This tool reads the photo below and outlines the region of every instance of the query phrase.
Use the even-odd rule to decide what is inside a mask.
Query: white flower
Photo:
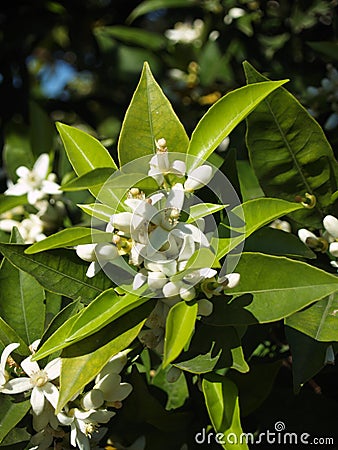
[[[9,376],[6,370],[6,366],[7,360],[10,355],[10,353],[14,350],[19,347],[20,343],[13,343],[8,345],[4,348],[4,349],[1,356],[0,363],[0,392],[2,392],[3,388],[6,384],[9,378]]]
[[[324,227],[328,233],[336,239],[338,239],[338,219],[335,217],[331,215],[327,215],[323,220],[323,223]]]
[[[194,43],[199,40],[201,36],[203,31],[204,25],[203,21],[197,18],[192,24],[187,22],[184,23],[180,22],[175,23],[174,29],[169,29],[165,31],[165,35],[168,39],[174,43],[182,43],[187,44]]]
[[[40,369],[37,362],[31,361],[31,356],[22,361],[21,366],[28,377],[22,377],[9,380],[6,384],[2,392],[6,394],[16,394],[32,390],[30,400],[33,412],[38,415],[43,412],[46,399],[55,409],[57,404],[59,393],[57,387],[49,381],[59,378],[61,367],[61,359],[57,358],[48,363],[44,369]]]
[[[29,243],[30,244],[45,239],[46,235],[43,233],[44,229],[44,223],[38,216],[34,214],[30,214],[28,218],[23,219],[21,222],[11,219],[6,219],[0,220],[0,230],[8,232],[12,231],[13,227],[17,227],[19,232],[25,243]]]
[[[201,165],[188,173],[188,177],[184,184],[184,189],[188,192],[192,192],[208,184],[212,177],[213,173],[211,166],[207,165]]]
[[[71,408],[73,409],[66,408],[66,410],[57,415],[58,419],[62,425],[69,426],[71,427],[70,440],[71,445],[80,449],[81,450],[90,450],[90,443],[89,438],[91,438],[94,433],[96,433],[100,423],[106,423],[116,414],[114,412],[103,409],[98,410],[94,409],[87,411],[83,411],[78,408]]]
[[[120,256],[117,248],[114,244],[108,243],[100,243],[96,244],[84,244],[76,246],[76,252],[79,257],[84,260],[91,263],[88,268],[86,274],[87,277],[91,278],[96,275],[105,264],[114,262]]]
[[[53,195],[60,194],[60,186],[54,181],[55,175],[53,174],[48,175],[49,165],[49,154],[41,154],[35,163],[32,170],[30,170],[24,166],[20,166],[16,171],[19,178],[16,184],[14,184],[7,189],[5,193],[7,195],[11,195],[18,196],[26,194],[29,203],[33,205],[39,200],[41,200],[46,194]]]

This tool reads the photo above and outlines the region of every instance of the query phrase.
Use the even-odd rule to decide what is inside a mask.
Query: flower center
[[[40,370],[40,371],[34,373],[31,377],[32,384],[33,384],[38,387],[40,387],[46,384],[48,380],[48,376],[46,372],[44,370]]]

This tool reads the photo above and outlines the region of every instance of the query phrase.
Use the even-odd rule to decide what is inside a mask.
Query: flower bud
[[[124,212],[116,214],[115,214],[111,216],[110,222],[113,226],[113,227],[118,229],[123,232],[130,233],[130,229],[132,221],[133,215],[132,213],[128,212]]]
[[[168,282],[168,283],[164,285],[163,289],[163,293],[165,297],[171,297],[179,294],[180,293],[181,283]]]
[[[240,274],[238,273],[232,273],[225,276],[224,282],[222,277],[222,284],[225,286],[223,287],[230,289],[236,287],[240,280]],[[220,281],[221,283],[221,280],[219,280]]]
[[[315,234],[304,228],[298,230],[298,236],[301,241],[305,244],[307,244],[307,240],[310,238],[313,239],[317,239],[317,235],[316,237]]]
[[[338,239],[338,219],[335,217],[331,215],[327,215],[323,220],[323,224],[328,233],[334,237],[336,239]]]
[[[95,251],[99,259],[107,261],[115,259],[119,256],[118,250],[116,246],[112,244],[99,243],[96,248]]]
[[[83,244],[85,245],[80,245],[76,246],[76,252],[79,257],[84,260],[88,262],[96,261],[95,249],[97,245],[98,244]]]
[[[148,285],[151,290],[156,290],[160,289],[166,284],[168,280],[166,276],[163,272],[149,272],[148,275]]]
[[[197,302],[198,306],[198,315],[205,316],[209,316],[213,311],[213,303],[210,301],[206,299],[202,299]]]
[[[180,288],[179,294],[182,299],[186,301],[190,301],[194,299],[196,296],[196,291],[194,287],[191,287],[187,289],[186,287],[181,287],[183,288]]]
[[[86,393],[83,397],[81,401],[81,405],[83,409],[89,411],[87,410],[95,409],[99,408],[104,402],[103,393],[98,389],[92,389],[92,390]]]
[[[338,257],[338,242],[334,242],[330,244],[329,248],[329,252],[330,252],[332,256],[337,257]]]
[[[202,187],[208,183],[212,177],[212,170],[211,166],[205,165],[203,165],[195,169],[190,172],[187,179],[184,184],[184,189],[188,192],[193,192],[193,191]]]

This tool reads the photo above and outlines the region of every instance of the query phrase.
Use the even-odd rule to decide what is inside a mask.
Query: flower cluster
[[[336,259],[338,256],[338,219],[331,215],[327,215],[323,220],[323,227],[324,229],[320,236],[317,236],[312,232],[304,228],[298,230],[298,235],[302,242],[303,242],[312,249],[324,253],[328,253],[330,259],[330,263],[333,267],[338,268],[338,263]]]
[[[70,444],[82,450],[89,450],[91,437],[101,438],[107,430],[99,428],[101,424],[105,424],[116,414],[115,410],[122,408],[122,401],[132,392],[132,386],[128,383],[121,382],[121,372],[127,361],[126,351],[119,353],[112,358],[95,378],[94,385],[90,390],[78,393],[64,408],[61,412],[56,413],[59,396],[58,380],[61,369],[61,359],[57,358],[49,362],[42,370],[37,363],[33,361],[31,356],[24,359],[19,366],[9,354],[14,351],[20,346],[17,342],[5,347],[1,357],[0,368],[0,393],[13,395],[20,394],[30,395],[32,422],[33,428],[37,433],[33,435],[28,448],[33,449],[48,449],[55,438],[64,438],[67,433],[67,428],[70,427]],[[38,340],[30,347],[37,348]]]
[[[338,125],[338,70],[331,65],[327,65],[327,76],[321,80],[321,86],[317,87],[309,86],[306,93],[307,101],[310,106],[310,113],[316,118],[320,113],[329,111],[330,113],[324,125],[324,129],[329,130],[335,129]]]
[[[140,339],[150,347],[160,350],[163,344],[163,340],[166,317],[170,308],[179,301],[197,301],[199,315],[210,315],[214,306],[209,299],[215,295],[219,295],[223,289],[235,286],[239,280],[239,274],[231,274],[219,278],[215,269],[208,267],[190,268],[189,261],[203,249],[212,250],[210,242],[213,232],[205,232],[206,223],[204,217],[180,222],[182,212],[188,210],[194,200],[193,192],[208,184],[213,176],[213,168],[206,164],[187,171],[185,162],[179,159],[171,160],[166,145],[165,139],[159,139],[156,143],[158,152],[150,159],[148,175],[156,180],[159,190],[147,197],[137,188],[130,189],[124,202],[126,211],[113,214],[105,230],[113,233],[113,242],[77,246],[76,251],[79,257],[91,263],[86,276],[94,276],[101,267],[108,263],[117,264],[121,254],[129,256],[129,265],[135,269],[132,287],[134,291],[145,284],[153,296],[160,299],[146,324],[148,329],[140,334]],[[210,214],[206,211],[204,216]]]
[[[50,162],[48,154],[41,154],[31,170],[24,166],[20,166],[17,170],[18,179],[16,183],[9,182],[9,186],[4,195],[13,196],[27,195],[27,207],[21,206],[16,207],[2,214],[0,221],[0,229],[6,232],[10,232],[13,227],[17,227],[23,239],[26,243],[32,243],[44,239],[47,233],[53,232],[59,227],[60,221],[65,215],[65,206],[61,199],[61,192],[60,187],[56,182],[56,175],[53,173],[49,173],[49,166]]]

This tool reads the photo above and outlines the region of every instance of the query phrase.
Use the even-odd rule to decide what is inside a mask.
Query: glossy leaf
[[[170,309],[167,317],[164,344],[164,352],[162,365],[163,369],[179,355],[187,343],[193,332],[197,315],[198,306],[196,302],[194,305],[189,305],[183,301],[181,301],[175,305]]]
[[[187,168],[191,170],[205,162],[215,149],[246,116],[251,113],[258,104],[267,96],[276,89],[288,80],[282,80],[282,81],[259,83],[239,88],[227,94],[215,103],[200,120],[192,134],[187,154],[196,157],[187,159]]]
[[[66,247],[73,247],[77,245],[104,242],[111,242],[112,233],[105,232],[89,228],[79,227],[74,227],[70,228],[67,228],[31,245],[25,252],[27,254],[33,254],[47,250]]]
[[[99,168],[107,168],[118,169],[115,163],[105,147],[95,138],[81,130],[58,122],[56,125],[62,140],[69,160],[78,176],[85,174],[94,169]],[[100,188],[94,187],[89,190],[95,195],[99,192]]]
[[[28,356],[30,353],[28,346],[24,341],[11,326],[9,326],[0,316],[0,343],[3,348],[8,345],[15,342],[21,344],[15,351],[19,354],[23,356]]]
[[[285,324],[305,334],[318,341],[330,342],[334,341],[338,341],[338,293],[336,292],[318,301],[309,307],[290,316],[285,320]]]
[[[280,256],[285,256],[310,259],[316,259],[316,254],[308,247],[295,235],[291,233],[269,227],[262,227],[245,240],[244,252],[257,252],[270,254]]]
[[[2,442],[11,429],[13,429],[28,412],[31,406],[30,401],[26,400],[22,402],[12,402],[8,396],[2,396],[0,404],[0,443]]]
[[[0,194],[0,214],[1,214],[10,210],[13,208],[27,204],[27,197],[26,195],[18,196],[8,196],[4,194]]]
[[[214,213],[223,209],[229,205],[220,205],[209,203],[197,203],[199,204],[192,205],[189,210],[189,216],[186,222],[187,223],[191,223],[197,220],[206,216]]]
[[[242,275],[239,284],[225,293],[235,296],[228,305],[221,320],[222,324],[248,324],[270,322],[286,317],[324,297],[333,293],[338,290],[338,280],[335,276],[303,262],[292,260],[284,257],[270,256],[258,253],[243,253],[235,271]]]
[[[214,248],[217,248],[217,257],[221,258],[242,242],[254,232],[263,226],[270,223],[275,219],[297,210],[304,208],[300,203],[294,203],[275,198],[259,198],[247,201],[228,212],[229,216],[238,226],[239,235],[232,238],[221,238],[218,240],[214,240],[213,244]],[[243,222],[243,218],[245,219],[245,223]]]
[[[25,343],[29,345],[37,339],[40,338],[44,328],[45,316],[45,307],[44,302],[45,298],[44,291],[40,284],[29,274],[14,267],[9,260],[3,259],[0,269],[0,315],[21,338]]]
[[[83,175],[69,181],[61,186],[62,191],[73,191],[82,190],[98,186],[102,186],[111,176],[114,172],[114,169],[110,167],[104,168],[106,167],[99,167],[83,174]]]
[[[118,295],[114,289],[110,289],[104,292],[86,307],[73,326],[70,334],[67,338],[67,341],[79,340],[99,330],[109,323],[133,309],[146,302],[149,298],[139,296],[146,288],[141,288],[133,294]]]
[[[126,114],[121,131],[118,144],[118,150],[120,165],[123,166],[129,162],[146,155],[152,155],[155,151],[155,140],[162,138],[166,138],[168,150],[176,152],[186,152],[188,145],[188,138],[182,125],[173,110],[171,105],[154,78],[147,63],[145,63],[143,69],[140,80]]]
[[[15,182],[17,181],[18,177],[16,173],[17,168],[21,166],[25,166],[31,169],[35,161],[30,145],[28,129],[25,125],[19,125],[18,123],[12,122],[5,129],[4,161],[9,180]]]
[[[71,351],[62,355],[62,365],[60,377],[60,393],[57,411],[60,411],[63,407],[73,396],[84,388],[88,383],[92,381],[105,365],[111,357],[129,346],[139,333],[146,319],[138,317],[135,309],[130,316],[125,316],[115,323],[114,327],[106,328],[87,339],[88,343],[83,344],[91,351],[82,350],[77,346],[73,355]]]
[[[338,166],[330,146],[320,126],[299,102],[285,89],[280,88],[262,102],[247,121],[247,145],[249,150],[251,163],[266,195],[279,197],[292,201],[298,196],[304,197],[306,193],[316,196],[317,202],[315,208],[302,211],[292,216],[304,226],[321,226],[322,218],[331,203],[331,196],[337,189]],[[267,78],[258,73],[254,68],[247,63],[243,63],[248,83],[266,82]]]
[[[292,369],[294,389],[297,394],[299,392],[303,384],[309,380],[314,376],[324,367],[327,350],[330,344],[324,342],[320,342],[306,335],[291,327],[285,327],[285,332],[287,340],[290,346],[290,350],[293,357]]]
[[[243,202],[250,200],[255,198],[264,197],[264,193],[262,189],[259,184],[259,182],[252,168],[247,160],[238,160],[236,162],[240,186]]]
[[[234,436],[239,438],[243,432],[241,427],[240,418],[239,402],[238,391],[235,383],[228,378],[219,376],[214,376],[212,379],[204,378],[202,382],[202,388],[209,416],[216,433],[222,433],[222,447],[225,449],[231,448],[239,450],[248,450],[248,447],[245,441],[242,444],[238,438],[238,442],[234,442]],[[228,437],[230,437],[229,442]]]
[[[153,11],[156,11],[160,9],[174,8],[178,8],[182,7],[185,8],[190,6],[196,4],[196,0],[145,0],[135,8],[127,19],[127,23],[130,23],[136,19],[136,18],[149,13]]]
[[[86,278],[86,272],[89,264],[78,258],[74,250],[57,249],[32,255],[28,255],[24,252],[27,246],[10,244],[0,244],[0,252],[16,267],[30,274],[47,290],[74,299],[81,297],[84,303],[88,303],[109,287],[111,287],[111,282],[101,270],[94,278]]]

